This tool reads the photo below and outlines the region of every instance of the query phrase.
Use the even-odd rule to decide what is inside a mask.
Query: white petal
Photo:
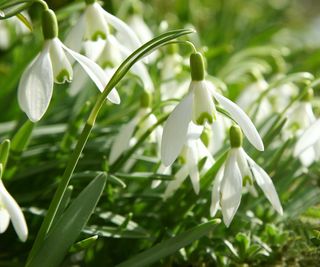
[[[78,62],[93,81],[101,92],[103,92],[108,81],[107,77],[102,68],[94,62],[88,58],[78,53],[73,51],[61,43],[62,47]]]
[[[175,175],[175,179],[169,182],[163,196],[164,200],[165,200],[172,196],[173,194],[181,185],[188,176],[189,172],[187,166],[183,165]]]
[[[77,52],[80,52],[84,34],[84,16],[82,15],[77,22],[68,33],[64,43],[73,50]]]
[[[120,101],[120,97],[117,90],[115,89],[117,88],[113,88],[108,95],[107,98],[111,103],[116,104],[120,104],[121,100]]]
[[[69,87],[68,92],[71,96],[75,96],[76,95],[87,85],[88,81],[90,81],[88,77],[82,67],[78,64],[77,63],[74,67],[74,77],[75,77]]]
[[[119,34],[123,36],[127,42],[126,41],[125,45],[132,50],[134,50],[141,46],[141,44],[138,38],[131,28],[125,23],[121,20],[104,10],[100,7],[103,13],[105,18],[109,24],[110,24],[117,30]]]
[[[162,139],[161,146],[161,159],[164,165],[167,166],[171,165],[175,160],[181,151],[183,146],[186,143],[188,126],[191,120],[192,112],[192,94],[188,94],[176,107],[172,112],[164,126]]]
[[[224,164],[219,170],[214,181],[211,195],[211,199],[210,214],[213,218],[220,207],[219,201],[220,203],[220,192],[221,184],[224,172]]]
[[[297,143],[294,150],[294,155],[297,156],[298,156],[304,151],[308,148],[312,146],[319,140],[320,136],[320,119],[318,119],[302,134]]]
[[[85,11],[84,15],[85,19],[85,32],[84,36],[85,40],[91,40],[95,41],[99,39],[106,39],[109,33],[108,25],[107,24],[104,18],[104,14],[102,13],[102,9],[100,5],[98,3],[94,3],[94,4],[87,5]]]
[[[133,120],[121,127],[121,128],[112,145],[111,148],[109,159],[109,164],[113,164],[122,154],[125,150],[126,151],[129,147],[130,140],[132,136],[137,122],[134,118]]]
[[[250,119],[243,110],[234,103],[228,99],[221,95],[215,92],[213,92],[213,94],[217,101],[229,112],[232,117],[239,125],[251,144],[255,146],[258,150],[262,151],[264,150],[264,146],[260,136],[257,130],[254,125]]]
[[[200,188],[200,177],[198,169],[198,161],[199,161],[196,144],[194,144],[196,143],[191,141],[188,145],[186,159],[186,163],[194,190],[196,194],[199,194]]]
[[[49,55],[47,43],[43,50],[39,55],[27,68],[24,72],[21,78],[18,89],[18,98],[19,104],[21,108],[27,115],[31,121],[36,122],[40,120],[44,114],[48,107],[52,96],[53,86],[53,74],[51,62]]]
[[[8,227],[10,220],[10,216],[8,212],[5,208],[1,206],[1,197],[0,199],[0,234],[5,232]]]
[[[163,174],[170,174],[171,170],[171,168],[169,167],[167,167],[162,164],[161,163],[157,171],[156,172],[156,173]],[[162,180],[153,180],[152,183],[151,188],[153,188],[153,189],[157,187],[161,184]]]
[[[50,45],[49,52],[52,65],[54,79],[56,83],[63,83],[67,81],[70,82],[73,78],[73,72],[72,67],[63,50],[61,45],[61,41],[57,38],[47,41]]]
[[[4,186],[1,180],[0,181],[0,198],[3,204],[7,210],[10,216],[13,225],[16,232],[18,236],[21,241],[26,241],[28,235],[28,231],[25,219],[21,209],[13,198],[7,191]]]
[[[268,174],[258,165],[247,155],[247,158],[252,166],[252,170],[254,175],[254,177],[257,183],[264,193],[267,198],[270,202],[275,210],[281,215],[283,214],[283,210],[277,193],[272,181]]]
[[[316,159],[316,152],[314,148],[315,147],[309,147],[309,148],[305,150],[299,154],[299,158],[304,167],[309,167]]]
[[[190,84],[189,90],[194,92],[193,93],[193,98],[194,96],[193,105],[193,117],[192,119],[195,124],[199,125],[203,125],[205,121],[212,123],[216,118],[216,110],[213,99],[212,98],[210,90],[207,85],[210,84],[205,81],[192,81]]]
[[[234,150],[230,150],[229,155],[226,161],[224,174],[222,179],[221,188],[221,207],[223,216],[223,220],[227,228],[230,224],[240,204],[242,193],[242,180],[240,172],[236,162],[236,154]]]
[[[195,124],[191,121],[188,127],[187,138],[189,140],[193,139],[194,140],[199,139],[203,131],[204,127],[205,126],[200,126]]]

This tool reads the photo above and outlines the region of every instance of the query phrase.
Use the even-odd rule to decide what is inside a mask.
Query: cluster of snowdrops
[[[142,83],[144,92],[140,101],[140,109],[130,121],[121,127],[112,144],[109,157],[109,165],[117,161],[129,148],[134,146],[146,130],[156,125],[147,140],[157,145],[160,162],[157,173],[174,175],[174,180],[167,182],[163,197],[164,201],[171,196],[189,176],[196,195],[200,192],[200,176],[209,170],[215,162],[214,156],[225,143],[230,144],[225,161],[212,181],[212,193],[210,213],[213,218],[221,210],[224,223],[229,226],[238,209],[244,192],[257,196],[256,184],[260,188],[275,210],[282,216],[283,209],[270,175],[250,157],[243,148],[243,139],[246,138],[253,147],[259,151],[264,151],[264,144],[254,124],[246,113],[251,107],[269,88],[269,84],[261,77],[243,91],[236,103],[223,96],[223,91],[206,73],[206,64],[202,54],[188,41],[177,41],[168,46],[184,44],[193,49],[189,59],[190,78],[183,81],[175,79],[186,61],[174,49],[160,60],[159,69],[162,81],[160,88],[162,100],[176,99],[163,109],[169,114],[163,126],[157,123],[158,119],[152,112],[152,97],[155,87],[148,71],[148,64],[160,56],[156,52],[148,55],[133,65],[130,70]],[[104,10],[97,1],[87,1],[82,15],[62,42],[58,36],[58,25],[55,13],[44,5],[42,16],[43,45],[39,53],[23,72],[18,87],[18,100],[20,107],[33,123],[41,120],[49,106],[55,83],[70,83],[70,94],[74,95],[85,88],[87,80],[91,79],[102,94],[110,82],[117,69],[128,56],[154,36],[140,16],[132,16],[128,24]],[[320,120],[315,118],[310,100],[313,96],[312,88],[308,88],[301,92],[294,84],[288,83],[276,89],[276,95],[265,94],[259,101],[259,107],[255,115],[257,122],[261,121],[275,110],[280,112],[286,110],[287,121],[282,134],[283,141],[294,135],[298,138],[293,153],[307,167],[320,158]],[[0,233],[4,232],[11,221],[21,241],[26,241],[28,234],[28,228],[21,210],[0,179]],[[10,41],[5,27],[14,25],[17,34],[29,34],[25,24],[15,16],[8,18],[3,14],[4,20],[0,21],[1,46],[4,50]],[[113,104],[122,104],[116,87],[111,89],[106,98]],[[179,158],[183,163],[180,169],[173,174],[171,166]],[[291,106],[290,98],[300,93],[302,97]],[[136,160],[130,159],[123,168],[128,171]],[[162,181],[157,179],[150,184],[154,188],[158,187]],[[1,164],[0,174],[5,176],[5,165]],[[23,10],[22,17],[30,22],[27,13]],[[143,149],[136,152],[143,154]],[[200,160],[202,165],[200,170],[199,165]]]

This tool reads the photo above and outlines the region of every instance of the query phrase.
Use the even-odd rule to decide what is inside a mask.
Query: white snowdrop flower
[[[110,25],[116,31],[117,35],[121,36],[122,40],[125,40],[124,45],[132,51],[138,48],[141,44],[138,38],[134,32],[126,23],[104,10],[99,3],[94,0],[87,0],[86,2],[87,4],[84,12],[75,26],[71,30],[68,35],[66,39],[66,44],[70,47],[76,51],[80,51],[82,46],[83,40],[90,40],[95,41],[99,39],[105,39],[110,35],[109,28]]]
[[[268,84],[265,80],[261,79],[259,79],[259,80],[251,84],[244,89],[243,90],[239,96],[236,102],[243,110],[248,111],[257,100],[264,91],[268,88]],[[259,107],[258,114],[255,115],[257,121],[259,122],[263,121],[266,117],[270,115],[273,110],[273,108],[268,98],[269,97],[264,97],[260,103]]]
[[[302,134],[298,139],[294,149],[294,156],[299,158],[304,166],[308,167],[309,166],[314,162],[320,160],[320,119],[318,119],[313,122]]]
[[[127,123],[121,127],[119,132],[117,136],[116,136],[112,145],[109,157],[109,164],[113,164],[127,149],[135,145],[137,141],[145,132],[147,130],[157,123],[157,119],[154,114],[151,113],[151,107],[150,109],[151,101],[151,95],[148,93],[144,93],[141,98],[141,107],[136,116]],[[159,147],[162,133],[162,127],[158,126],[150,135],[150,142],[156,143]]]
[[[161,147],[161,159],[164,165],[168,166],[172,164],[181,151],[183,146],[186,142],[187,138],[187,130],[191,121],[199,125],[203,125],[206,123],[213,123],[216,118],[216,110],[214,102],[214,99],[221,104],[222,107],[226,109],[231,116],[239,125],[250,142],[259,150],[264,150],[263,143],[259,134],[254,125],[244,111],[231,101],[217,92],[212,84],[204,80],[204,62],[200,53],[195,53],[190,56],[190,61],[192,81],[190,82],[189,92],[174,109],[170,115],[164,126]]]
[[[43,13],[43,32],[45,40],[42,50],[36,58],[32,61],[24,72],[21,78],[18,89],[18,99],[20,107],[27,115],[31,121],[35,122],[41,119],[48,107],[52,96],[54,82],[59,83],[70,82],[73,78],[73,72],[72,67],[66,55],[66,52],[81,65],[81,66],[93,81],[101,92],[103,91],[107,83],[106,75],[102,69],[95,63],[86,57],[75,52],[64,45],[57,37],[58,29],[56,18],[54,12],[51,10],[45,10]],[[120,99],[117,90],[113,89],[108,96],[108,99],[113,103],[120,104]]]
[[[281,215],[284,213],[277,193],[271,179],[267,173],[248,156],[242,147],[242,134],[241,129],[237,126],[232,126],[230,129],[230,138],[231,148],[228,154],[226,161],[218,172],[213,184],[210,211],[211,216],[215,216],[216,212],[220,209],[222,210],[223,220],[226,226],[229,226],[241,202],[242,191],[243,185],[249,184],[249,189],[253,184],[254,180],[261,189],[275,210]]]
[[[12,42],[11,35],[12,33],[9,31],[14,31],[14,34],[19,35],[17,36],[30,32],[30,31],[25,24],[20,21],[16,16],[9,18],[5,20],[0,20],[0,49],[7,50]],[[22,12],[23,16],[29,21],[30,21],[30,17],[29,16],[26,12]]]
[[[7,229],[11,219],[11,221],[16,232],[20,240],[24,242],[27,240],[28,234],[28,230],[27,226],[22,210],[14,199],[9,193],[6,189],[1,179],[0,180],[0,234],[5,232]],[[1,170],[2,168],[2,163],[1,165]]]
[[[174,175],[175,179],[169,182],[163,196],[164,200],[172,196],[174,192],[178,189],[188,176],[190,177],[193,188],[195,193],[199,195],[200,187],[200,175],[205,173],[215,162],[212,156],[207,148],[199,138],[201,134],[203,127],[194,125],[192,123],[189,125],[188,136],[188,140],[184,146],[180,155],[182,159],[183,163],[182,167]],[[198,167],[198,163],[205,158],[206,158],[205,162],[200,173]]]
[[[287,135],[294,134],[299,135],[307,128],[316,120],[316,118],[313,112],[311,102],[310,102],[313,97],[313,90],[311,89],[310,88],[304,98],[300,101],[296,102],[294,106],[292,108],[288,113],[287,120],[285,127],[285,134]]]
[[[109,36],[102,52],[99,58],[99,62],[104,68],[109,67],[113,68],[115,70],[131,53],[131,51],[123,45],[113,36]],[[150,92],[150,93],[154,91],[154,86],[152,80],[144,63],[140,61],[137,62],[131,67],[130,72],[136,76],[140,79],[143,85],[145,91]]]
[[[164,100],[176,98],[180,98],[187,93],[188,85],[189,81],[186,79],[181,80],[176,77],[182,74],[183,67],[184,63],[182,58],[177,52],[176,46],[177,45],[173,44],[168,47],[168,50],[159,64],[161,82],[160,89],[161,95],[161,99]]]

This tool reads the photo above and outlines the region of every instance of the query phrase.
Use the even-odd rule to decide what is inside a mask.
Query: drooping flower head
[[[215,100],[225,108],[233,119],[233,120],[237,122],[244,132],[250,142],[259,150],[263,150],[264,148],[261,138],[254,125],[244,111],[231,101],[220,94],[216,92],[215,88],[212,84],[205,80],[204,61],[200,53],[193,53],[190,58],[190,62],[191,76],[192,80],[189,87],[189,92],[181,101],[172,112],[165,124],[162,140],[161,155],[162,162],[167,166],[171,165],[180,153],[183,146],[186,142],[188,126],[192,122],[197,125],[212,124],[216,119],[217,113],[214,101]]]
[[[71,30],[68,35],[66,39],[66,44],[74,50],[78,52],[80,51],[82,47],[83,41],[88,41],[107,40],[109,35],[115,35],[110,32],[109,25],[117,32],[117,35],[121,36],[121,40],[127,40],[123,44],[131,51],[133,51],[139,47],[141,43],[136,35],[132,29],[123,21],[104,10],[98,2],[94,0],[86,0],[86,7],[84,12],[80,18],[77,23]]]
[[[55,14],[52,10],[44,10],[42,18],[43,35],[45,40],[42,50],[30,64],[24,72],[21,78],[18,89],[18,99],[20,107],[27,115],[31,121],[36,122],[41,119],[48,107],[52,96],[54,82],[57,83],[71,82],[73,78],[73,72],[71,64],[68,59],[65,52],[77,61],[97,86],[100,91],[104,90],[107,80],[103,70],[95,63],[84,56],[73,51],[64,45],[58,38],[58,26]],[[120,99],[117,92],[114,88],[107,97],[112,103],[120,103]]]
[[[242,195],[242,190],[243,186],[247,186],[249,191],[254,191],[254,181],[256,182],[272,205],[275,210],[282,216],[283,210],[280,201],[272,181],[268,174],[248,156],[242,147],[242,133],[240,127],[235,125],[230,127],[230,140],[231,148],[228,154],[225,162],[219,170],[213,184],[211,206],[210,210],[211,216],[215,216],[216,212],[220,209],[222,210],[223,220],[226,226],[229,226],[240,204]]]

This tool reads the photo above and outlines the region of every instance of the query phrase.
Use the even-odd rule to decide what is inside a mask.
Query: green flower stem
[[[194,32],[194,30],[186,30],[176,30],[165,33],[151,40],[139,48],[134,52],[122,63],[106,86],[105,90],[98,97],[79,138],[76,146],[67,164],[65,171],[45,217],[37,236],[27,261],[27,266],[30,266],[31,260],[38,251],[42,244],[42,243],[50,229],[54,220],[69,183],[69,182],[77,164],[81,154],[90,134],[99,112],[107,98],[107,97],[110,92],[124,76],[127,73],[134,63],[141,59],[149,53],[165,45],[172,40],[183,35],[189,34]]]

